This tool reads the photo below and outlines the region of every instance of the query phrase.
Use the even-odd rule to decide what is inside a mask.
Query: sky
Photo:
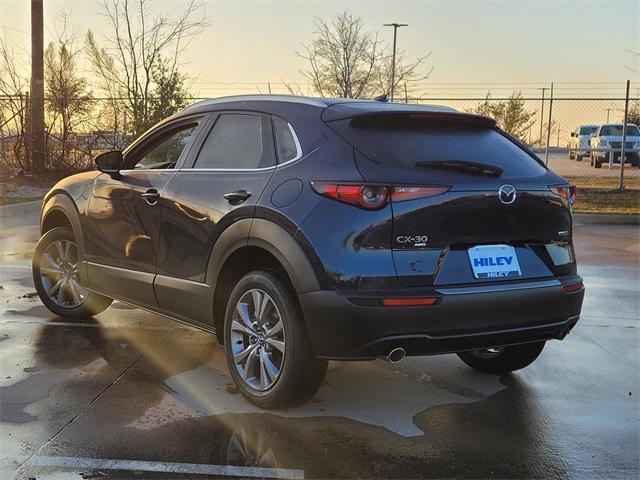
[[[640,70],[640,59],[631,55],[627,50],[640,51],[640,0],[579,1],[469,0],[394,1],[380,2],[350,0],[306,2],[284,1],[227,1],[203,0],[203,11],[209,24],[206,30],[192,42],[183,57],[183,69],[192,79],[192,88],[198,95],[209,96],[267,89],[268,81],[276,92],[281,81],[304,84],[305,80],[300,71],[306,64],[294,53],[312,40],[314,16],[329,20],[336,12],[346,9],[365,18],[367,28],[392,41],[392,30],[381,25],[392,22],[409,23],[408,27],[399,30],[397,45],[411,57],[432,53],[425,63],[425,70],[434,68],[429,78],[419,85],[420,94],[432,96],[482,96],[489,88],[495,96],[517,88],[532,94],[539,87],[554,80],[558,94],[614,95],[623,94],[624,80],[640,81],[640,75],[631,69]],[[89,28],[99,35],[109,32],[105,19],[100,15],[98,2],[91,0],[44,0],[45,41],[51,39],[59,26],[61,15],[66,14],[71,25],[83,33]],[[30,13],[28,0],[0,0],[0,34],[27,55],[29,48]],[[182,8],[179,0],[152,0],[157,12],[170,12]]]

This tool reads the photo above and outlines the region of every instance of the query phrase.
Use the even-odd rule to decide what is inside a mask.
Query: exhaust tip
[[[406,354],[405,350],[402,348],[395,348],[389,352],[386,358],[387,361],[391,363],[397,363],[401,361],[405,358]]]

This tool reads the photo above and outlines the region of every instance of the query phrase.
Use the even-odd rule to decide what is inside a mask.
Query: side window
[[[301,153],[290,127],[288,123],[281,119],[274,117],[273,121],[277,153],[279,163],[283,163],[297,158]]]
[[[198,124],[190,124],[170,133],[168,137],[164,137],[157,143],[147,149],[143,156],[138,158],[133,168],[136,169],[169,169],[174,168],[180,156],[196,128]]]
[[[266,142],[265,128],[269,128],[266,123],[268,121],[259,115],[243,114],[222,114],[217,120],[208,135],[197,157],[194,168],[251,169],[269,167],[275,165],[275,161],[272,145]]]

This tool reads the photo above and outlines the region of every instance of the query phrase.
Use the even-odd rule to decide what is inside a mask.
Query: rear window
[[[600,136],[622,136],[622,125],[606,125],[601,127]],[[627,125],[626,130],[626,135],[633,136],[640,136],[640,132],[637,126],[633,125]]]
[[[491,165],[502,169],[501,178],[541,176],[547,170],[528,153],[496,130],[470,123],[379,118],[371,118],[349,119],[330,122],[328,125],[375,163],[413,168],[418,162],[439,161],[452,161],[473,162]]]

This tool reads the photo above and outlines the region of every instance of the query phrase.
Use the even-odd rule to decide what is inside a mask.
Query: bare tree
[[[488,92],[484,102],[477,106],[472,112],[494,118],[501,129],[519,139],[524,141],[532,118],[536,115],[536,111],[531,111],[527,110],[521,92],[513,92],[511,96],[506,100],[500,101],[492,100]]]
[[[316,18],[313,42],[304,46],[304,52],[295,52],[298,56],[308,62],[308,69],[301,72],[312,84],[316,92],[321,96],[330,96],[350,98],[361,98],[389,94],[392,88],[427,78],[429,74],[424,75],[419,73],[419,68],[429,54],[408,63],[406,53],[401,51],[397,53],[395,85],[391,86],[391,53],[385,42],[379,38],[377,33],[366,31],[364,19],[347,11],[343,11],[335,16],[331,22]]]
[[[88,88],[88,82],[79,70],[77,61],[82,50],[76,47],[77,39],[77,31],[72,31],[68,28],[67,19],[63,16],[63,26],[55,41],[49,43],[44,55],[46,90],[46,98],[48,133],[48,157],[54,168],[64,167],[81,168],[73,159],[72,151],[77,148],[71,138],[76,128],[86,123],[93,106],[92,96]]]
[[[28,78],[19,68],[20,63],[15,51],[9,44],[6,38],[0,38],[0,158],[4,167],[9,168],[20,168],[26,170],[30,169],[30,159],[27,127],[29,118],[28,94],[23,94],[29,90],[29,83]]]
[[[111,99],[124,98],[126,111],[131,120],[130,125],[133,134],[138,135],[152,125],[156,117],[154,113],[154,97],[162,93],[158,89],[158,71],[162,72],[162,79],[174,79],[182,78],[178,72],[180,57],[192,38],[202,32],[206,25],[204,18],[200,14],[201,6],[197,0],[189,0],[181,11],[172,17],[152,13],[152,4],[146,0],[103,0],[101,6],[103,14],[111,26],[112,32],[103,39],[105,46],[101,46],[93,33],[89,31],[87,35],[87,45],[89,58],[95,72],[100,79],[100,87]],[[118,117],[114,103],[114,116]]]

